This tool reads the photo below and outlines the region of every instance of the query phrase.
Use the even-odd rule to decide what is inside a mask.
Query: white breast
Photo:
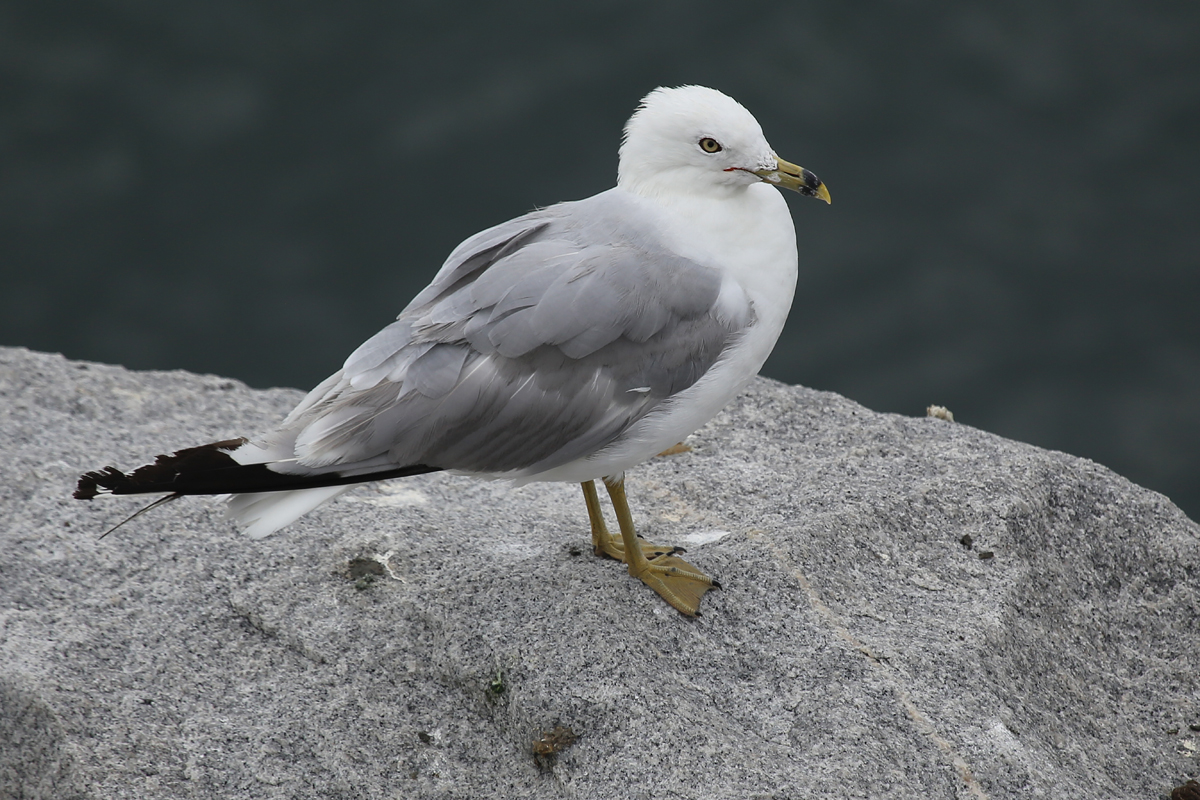
[[[533,481],[584,481],[620,474],[677,443],[712,419],[759,371],[779,337],[791,305],[797,279],[797,249],[793,224],[785,201],[776,189],[763,184],[749,187],[737,202],[725,198],[718,202],[703,198],[681,199],[660,210],[659,224],[671,249],[692,260],[721,268],[728,282],[718,302],[751,302],[756,319],[698,382],[668,400],[632,426],[620,438],[593,454],[549,471],[519,478],[517,484]]]

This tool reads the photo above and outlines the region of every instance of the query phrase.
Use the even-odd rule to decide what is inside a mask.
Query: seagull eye
[[[711,137],[705,137],[700,140],[699,143],[700,148],[707,153],[715,153],[721,151],[723,148],[721,144]]]

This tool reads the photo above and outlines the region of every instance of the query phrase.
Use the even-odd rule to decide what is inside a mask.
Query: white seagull
[[[476,234],[455,248],[433,280],[395,320],[352,353],[339,370],[310,392],[276,429],[255,439],[234,439],[176,451],[127,474],[111,466],[83,475],[73,496],[88,500],[99,494],[168,493],[157,503],[192,494],[230,495],[228,511],[252,538],[266,536],[359,483],[443,470],[491,479],[582,483],[595,553],[615,558],[683,614],[696,616],[704,593],[718,584],[669,548],[644,542],[636,534],[624,491],[624,472],[682,441],[718,413],[762,367],[784,326],[797,280],[797,241],[789,211],[777,187],[830,201],[828,190],[812,172],[778,158],[754,117],[734,99],[708,87],[657,88],[646,96],[625,127],[616,187],[589,198],[541,209]],[[608,533],[594,481],[604,480],[622,535]]]

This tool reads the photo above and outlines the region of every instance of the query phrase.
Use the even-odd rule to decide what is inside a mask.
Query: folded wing
[[[420,464],[479,473],[531,475],[564,464],[607,444],[664,400],[696,383],[754,317],[749,301],[716,270],[678,256],[635,230],[617,236],[602,204],[620,202],[606,193],[582,202],[593,206],[581,215],[574,204],[562,204],[485,231],[458,248],[434,280],[394,322],[356,350],[338,372],[311,393],[266,442],[263,451],[294,458],[272,466],[286,472]]]

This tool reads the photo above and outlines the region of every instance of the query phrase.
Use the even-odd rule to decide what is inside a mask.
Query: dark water
[[[777,151],[826,179],[834,206],[793,198],[802,251],[800,286],[788,328],[765,372],[776,378],[840,392],[877,410],[919,415],[930,402],[949,406],[961,422],[1094,459],[1200,512],[1200,4],[1026,0],[980,2],[500,4],[115,0],[85,3],[9,0],[0,7],[0,342],[140,368],[181,368],[236,376],[252,384],[308,387],[332,371],[357,344],[393,317],[462,237],[537,206],[593,194],[613,184],[620,127],[643,93],[658,84],[703,83],[731,93],[755,113]]]

